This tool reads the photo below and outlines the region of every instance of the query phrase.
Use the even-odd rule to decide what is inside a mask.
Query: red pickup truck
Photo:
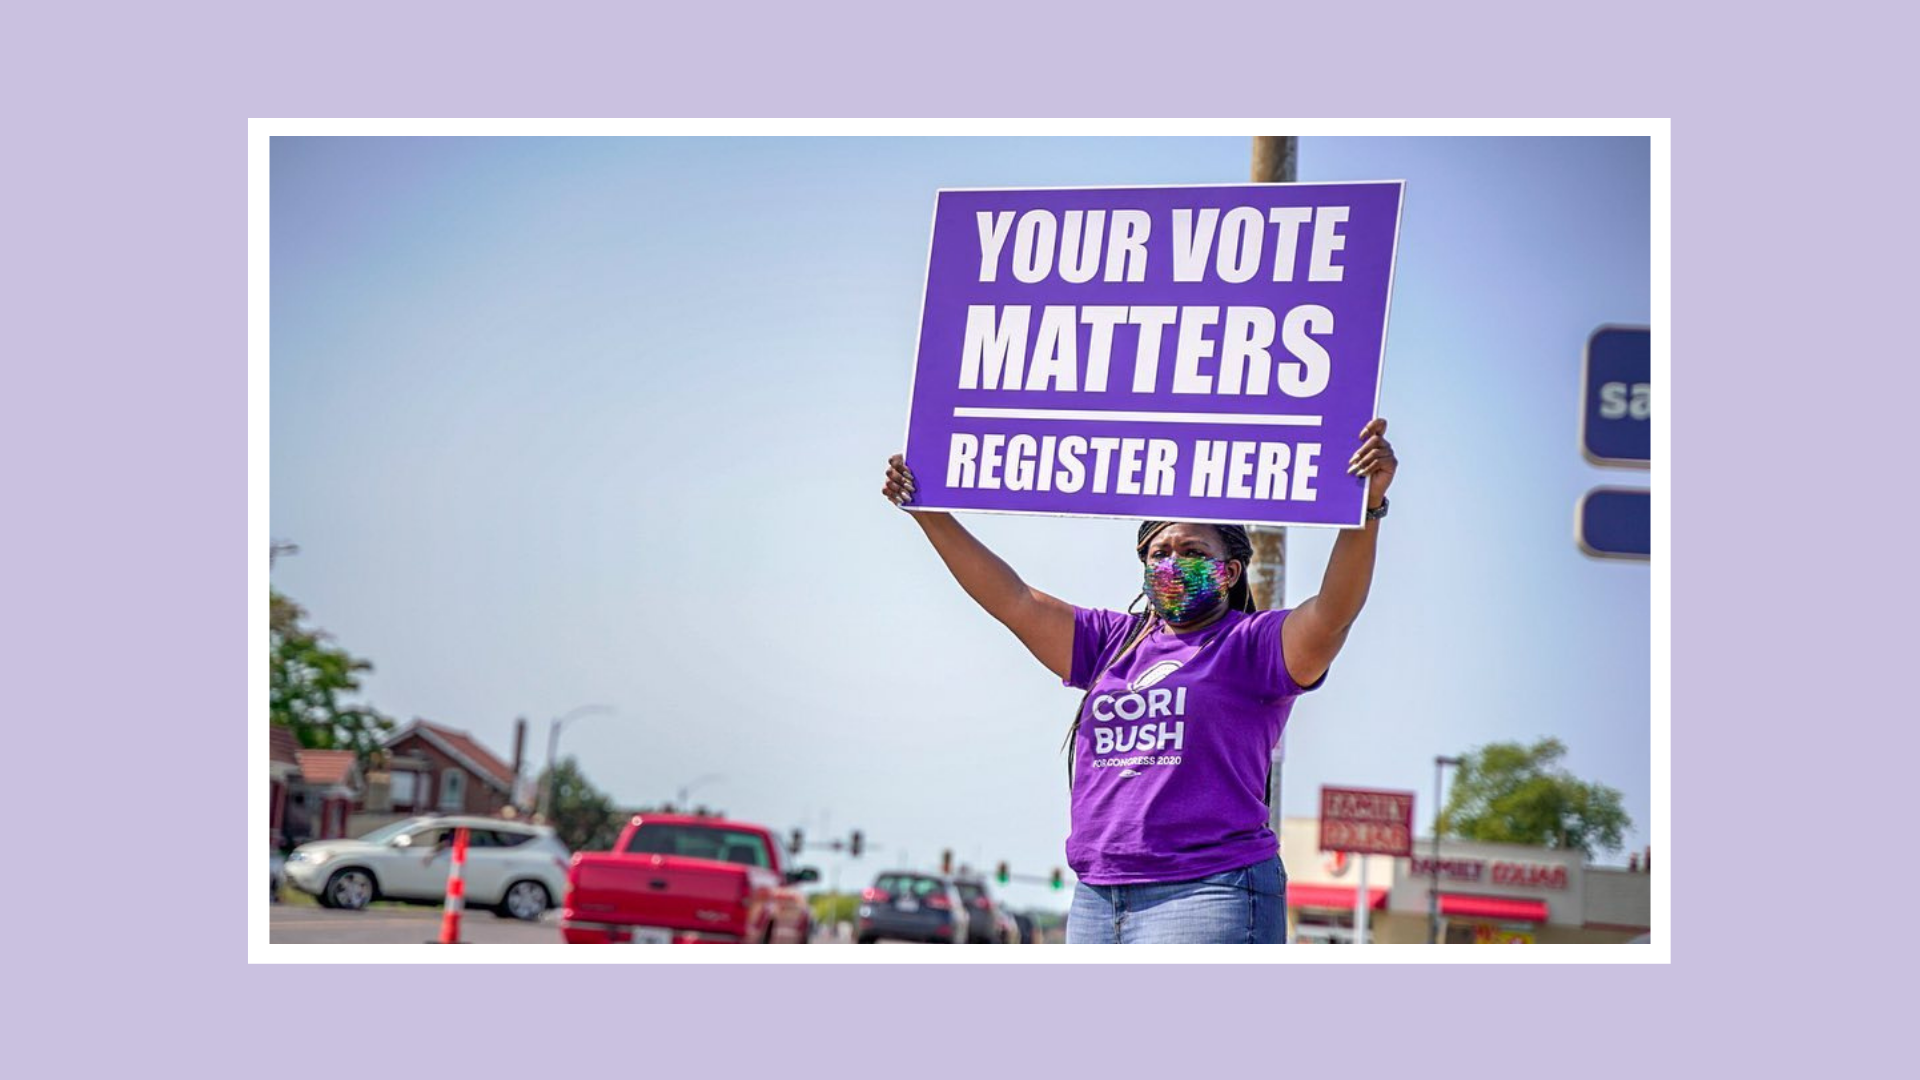
[[[796,885],[819,879],[812,867],[791,872],[784,868],[780,847],[770,832],[761,826],[711,817],[651,813],[633,816],[610,852],[575,853],[571,861],[561,919],[562,934],[568,943],[807,943],[811,924],[810,909]]]

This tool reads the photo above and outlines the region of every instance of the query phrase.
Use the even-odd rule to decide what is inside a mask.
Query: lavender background
[[[1365,482],[1343,471],[1378,400],[1383,334],[1402,190],[1398,182],[1006,191],[942,191],[938,196],[905,459],[916,475],[916,506],[949,510],[970,509],[1183,520],[1357,525],[1362,522]],[[968,305],[1031,305],[1027,369],[1032,367],[1043,306],[1216,305],[1255,305],[1273,310],[1276,326],[1299,304],[1320,304],[1333,313],[1332,331],[1314,335],[1331,356],[1327,388],[1312,397],[1290,398],[1275,387],[1268,395],[1171,393],[1178,323],[1162,331],[1156,393],[1142,395],[1131,390],[1139,331],[1124,325],[1114,331],[1107,389],[1095,393],[1084,384],[1090,327],[1078,329],[1079,385],[1071,391],[960,390],[958,377]],[[1096,493],[1090,453],[1087,484],[1077,492],[945,486],[952,433],[1156,438],[1174,441],[1180,448],[1173,495]],[[1174,281],[1174,208],[1217,208],[1222,219],[1236,206],[1350,207],[1341,235],[1347,242],[1330,260],[1345,271],[1340,282],[1307,281],[1314,225],[1300,227],[1292,282],[1274,282],[1269,269],[1277,253],[1270,226],[1265,228],[1260,269],[1249,282],[1220,281],[1212,256],[1222,245],[1217,232],[1200,282]],[[1032,208],[1048,210],[1060,221],[1068,210],[1141,210],[1150,217],[1143,282],[1108,282],[1104,260],[1093,280],[1073,285],[1061,279],[1057,267],[1038,283],[1022,283],[1011,274],[1018,218]],[[1197,440],[1319,443],[1313,501],[1191,497],[1188,493]],[[954,417],[958,406],[1031,409],[1320,415],[1324,422],[1315,427]],[[993,282],[980,282],[981,242],[975,214],[1014,213]],[[1213,357],[1199,364],[1202,375],[1219,372],[1221,327],[1216,324],[1207,336],[1216,343]],[[1277,334],[1270,351],[1275,369],[1291,360]]]
[[[744,34],[737,10],[584,5],[573,17],[540,22],[521,4],[346,5],[330,9],[177,3],[108,13],[96,7],[30,6],[13,13],[1,449],[8,464],[5,638],[18,807],[61,807],[59,824],[30,831],[47,856],[21,906],[49,932],[11,930],[9,969],[30,1001],[12,1014],[16,1061],[77,1075],[149,1071],[187,1040],[194,1064],[211,1074],[334,1072],[315,1031],[346,1032],[387,1071],[435,1071],[480,1052],[502,1073],[553,1065],[566,1046],[573,1072],[608,1073],[632,1067],[643,1032],[649,1067],[687,1075],[707,1071],[715,1044],[737,1048],[746,1015],[759,1059],[779,1067],[867,1068],[894,1059],[930,1076],[979,1072],[974,1054],[932,1053],[960,1009],[990,1011],[1002,1020],[995,1064],[1024,1072],[1250,1066],[1289,1073],[1357,1068],[1368,1040],[1391,1031],[1387,1066],[1433,1076],[1859,1072],[1903,1053],[1887,1036],[1906,993],[1873,925],[1816,929],[1851,909],[1801,906],[1803,882],[1838,883],[1847,893],[1864,866],[1903,863],[1878,830],[1832,830],[1822,807],[1845,806],[1855,821],[1905,821],[1892,802],[1914,740],[1907,725],[1884,723],[1911,630],[1877,556],[1829,563],[1834,550],[1878,553],[1911,515],[1888,503],[1900,432],[1888,406],[1858,401],[1859,380],[1807,378],[1809,356],[1828,358],[1876,386],[1875,403],[1910,399],[1916,377],[1883,313],[1904,309],[1914,224],[1891,220],[1883,230],[1758,228],[1778,214],[1787,179],[1808,172],[1849,177],[1904,175],[1911,150],[1878,103],[1899,100],[1899,33],[1865,33],[1850,4],[1818,21],[1755,15],[1731,49],[1724,14],[1639,3],[1605,13],[1500,4],[1302,9],[1268,4],[1219,5],[1230,41],[1312,33],[1318,42],[1367,41],[1366,77],[1356,77],[1352,49],[1296,48],[1281,63],[1228,63],[1199,52],[1151,80],[1092,77],[1081,62],[1025,66],[1021,80],[981,80],[980,56],[1004,50],[1016,20],[1027,39],[1080,41],[1079,57],[1129,54],[1144,27],[1165,24],[1165,5],[1115,2],[1089,23],[1078,10],[980,4],[967,19],[851,3],[825,23],[815,8],[769,12]],[[1671,968],[251,969],[244,965],[245,119],[249,115],[1674,115],[1674,966]],[[1764,516],[1779,490],[1820,490],[1834,506],[1879,507],[1859,531],[1835,539]],[[180,900],[155,905],[146,884],[172,861],[145,840],[156,817],[214,850]],[[1782,397],[1865,465],[1837,470],[1825,455],[1767,457]],[[1085,1037],[1088,1020],[1151,1007],[1156,1030],[1211,1034]],[[516,1015],[544,1037],[509,1042],[460,1032]],[[314,1019],[317,1005],[380,991],[348,1021]],[[103,637],[128,630],[140,644],[103,666]],[[131,793],[126,801],[72,798],[82,772],[91,791]],[[1857,318],[1794,321],[1780,311],[1849,311]],[[1787,635],[1811,613],[1840,632]],[[130,917],[164,907],[163,933]],[[1845,266],[1845,274],[1791,273],[1791,267]]]

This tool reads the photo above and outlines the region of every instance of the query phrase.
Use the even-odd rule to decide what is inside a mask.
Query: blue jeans
[[[1201,943],[1284,943],[1286,935],[1285,871],[1278,856],[1249,866],[1189,881],[1108,886],[1077,883],[1067,920],[1066,932],[1068,944]]]

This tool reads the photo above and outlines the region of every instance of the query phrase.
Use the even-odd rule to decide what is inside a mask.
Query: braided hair
[[[1150,610],[1136,611],[1146,598],[1143,590],[1127,607],[1134,620],[1126,642],[1101,672],[1094,674],[1077,708],[1063,744],[1063,751],[1067,751],[1067,765],[1070,791],[1073,778],[1073,761],[1071,750],[1093,685],[1142,641],[1160,619]],[[1242,573],[1228,594],[1228,609],[1250,614],[1257,610],[1250,586],[1250,571],[1254,552],[1250,536],[1243,526],[1227,524],[1213,524],[1226,549],[1228,558],[1242,562]],[[1151,539],[1164,529],[1178,523],[1170,521],[1142,521],[1137,534],[1136,551],[1144,563]]]
[[[1250,585],[1250,574],[1254,550],[1249,533],[1243,526],[1227,524],[1213,524],[1222,540],[1229,559],[1241,561],[1242,573],[1228,595],[1228,609],[1251,614],[1257,610]],[[1151,539],[1164,529],[1177,523],[1169,521],[1144,521],[1140,526],[1137,537],[1136,551],[1144,561]]]

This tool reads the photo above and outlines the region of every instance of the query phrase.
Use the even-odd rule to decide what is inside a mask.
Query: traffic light
[[[851,857],[858,858],[862,855],[864,844],[862,831],[854,830],[851,834],[849,842],[849,853]]]
[[[953,872],[953,853],[951,849],[942,850],[941,861],[941,874],[950,876]]]
[[[1061,868],[1056,868],[1052,871],[1051,882],[1051,887],[1056,890],[1062,889],[1064,885],[1063,874]]]
[[[797,855],[802,851],[804,842],[803,830],[796,828],[792,830],[789,840],[789,846],[790,852]]]
[[[1000,885],[1004,885],[1008,884],[1010,877],[1009,866],[1007,862],[1003,861],[998,864],[996,874],[996,879]]]

